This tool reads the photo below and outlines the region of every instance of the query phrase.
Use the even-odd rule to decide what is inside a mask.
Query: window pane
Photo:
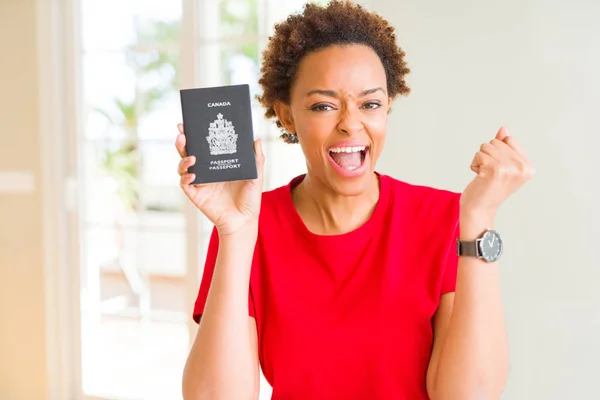
[[[159,40],[138,40],[148,32],[148,26],[165,25],[173,26],[172,22],[180,22],[182,10],[181,2],[173,1],[116,0],[81,0],[82,30],[82,41],[83,49],[87,51],[121,51],[126,47],[138,43],[142,44],[157,43],[164,45],[168,43],[179,43],[178,35],[167,39],[163,37]]]
[[[168,91],[162,94],[162,98],[158,101],[156,105],[140,116],[138,123],[138,136],[139,140],[160,141],[171,146],[170,151],[177,155],[177,152],[174,146],[176,138],[178,133],[177,124],[182,122],[182,116],[179,93],[178,91]]]
[[[178,48],[181,37],[181,24],[180,20],[181,14],[181,9],[177,7],[181,3],[173,2],[146,2],[138,2],[139,9],[134,16],[134,24],[136,35],[134,44],[138,46],[138,49],[155,47],[164,48]]]
[[[250,84],[253,97],[257,93],[259,73],[259,46],[258,42],[249,42],[233,45],[223,46],[221,51],[222,77],[223,84],[231,84],[246,83]]]
[[[190,315],[186,297],[186,222],[181,212],[184,199],[177,173],[178,156],[174,144],[181,115],[178,90],[181,84],[180,61],[181,3],[135,0],[112,0],[102,1],[82,0],[84,114],[85,122],[81,148],[83,195],[80,206],[82,223],[81,238],[82,377],[85,395],[109,398],[177,399],[181,397],[181,374],[188,352]]]
[[[249,38],[254,42],[259,34],[259,21],[258,16],[260,0],[220,0],[220,5],[219,9],[220,17],[220,36],[224,38],[231,37]]]
[[[151,210],[157,212],[170,213],[182,211],[184,198],[184,195],[179,185],[180,178],[177,172],[178,165],[180,158],[174,146],[174,135],[172,140],[165,140],[161,141],[149,140],[140,141],[139,145],[141,154],[141,170],[140,179],[141,183],[142,209],[145,211]]]
[[[119,50],[131,43],[134,37],[134,33],[132,17],[131,2],[120,0],[106,0],[101,2],[94,0],[81,0],[81,13],[82,19],[81,23],[83,48],[87,50],[102,50],[106,51],[113,50]],[[102,36],[98,32],[103,32]],[[110,25],[110,29],[106,28]]]
[[[168,138],[174,140],[177,133],[176,125],[181,119],[179,96],[180,77],[179,50],[155,49],[141,52],[129,51],[118,53],[89,53],[84,56],[84,96],[86,103],[86,130],[85,135],[89,138],[111,137]]]
[[[198,50],[198,70],[197,74],[200,78],[198,85],[206,87],[226,85],[245,84],[250,85],[251,97],[253,101],[259,92],[259,87],[258,83],[259,75],[259,42],[243,42],[235,44],[216,43],[201,45]]]
[[[128,215],[136,210],[139,194],[139,185],[138,172],[139,166],[137,152],[130,141],[120,140],[96,140],[88,142],[82,147],[83,157],[83,176],[84,192],[82,208],[82,219],[87,223],[98,223],[109,224],[122,223],[133,218]]]
[[[128,114],[132,109],[131,105],[135,98],[135,72],[128,64],[125,53],[88,53],[83,56],[84,102],[84,117],[87,118],[85,136],[90,137],[124,137],[128,134],[123,128],[127,123]]]

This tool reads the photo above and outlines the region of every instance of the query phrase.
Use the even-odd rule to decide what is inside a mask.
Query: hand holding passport
[[[180,133],[176,141],[177,150],[182,158],[178,170],[181,177],[181,186],[187,196],[215,225],[221,234],[229,234],[258,219],[262,189],[262,168],[264,161],[260,140],[254,141],[249,90],[248,85],[218,87],[181,90],[181,97],[183,124],[178,125]]]

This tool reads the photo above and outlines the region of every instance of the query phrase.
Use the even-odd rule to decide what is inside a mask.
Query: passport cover
[[[187,171],[195,174],[195,179],[191,184],[200,184],[204,183],[256,179],[257,175],[256,160],[254,150],[254,141],[249,84],[187,89],[180,90],[180,95],[187,156],[196,156],[196,163]]]

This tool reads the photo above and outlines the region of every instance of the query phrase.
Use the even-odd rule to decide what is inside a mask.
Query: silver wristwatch
[[[462,241],[459,237],[457,240],[457,256],[465,256],[474,257],[485,260],[487,262],[495,262],[501,257],[503,250],[503,243],[501,237],[496,231],[488,229],[478,238],[474,241]]]

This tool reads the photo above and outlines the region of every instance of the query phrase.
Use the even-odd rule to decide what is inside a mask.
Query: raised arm
[[[250,400],[259,398],[259,375],[256,321],[248,315],[248,290],[251,266],[257,229],[251,227],[220,238],[217,260],[211,284],[197,334],[186,363],[183,376],[183,395],[185,400],[214,400],[221,399]]]
[[[258,223],[262,193],[262,182],[264,158],[259,139],[254,143],[258,175],[257,179],[244,181],[220,182],[197,185],[190,184],[196,179],[187,169],[196,162],[194,156],[187,156],[185,149],[186,140],[183,124],[178,124],[179,134],[176,141],[176,147],[181,157],[177,173],[181,176],[181,188],[196,207],[214,224],[218,234],[218,249],[197,335],[188,357],[184,370],[182,382],[182,392],[185,400],[257,400],[259,391],[259,374],[256,321],[249,315],[248,293],[253,254],[258,234]]]

